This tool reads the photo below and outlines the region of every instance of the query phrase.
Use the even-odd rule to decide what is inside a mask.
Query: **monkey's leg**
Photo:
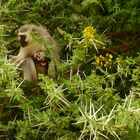
[[[24,61],[23,66],[23,71],[24,79],[30,82],[35,82],[37,79],[37,74],[35,64],[32,58],[30,57],[29,57]]]

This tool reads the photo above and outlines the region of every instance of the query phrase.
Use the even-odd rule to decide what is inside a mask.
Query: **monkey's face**
[[[25,47],[27,44],[26,35],[25,34],[21,35],[19,33],[19,40],[22,47]]]
[[[18,34],[20,43],[22,47],[25,47],[30,44],[33,44],[33,40],[31,36],[31,34],[33,31],[33,27],[30,25],[25,25],[20,27],[18,32],[20,32]]]
[[[19,31],[18,37],[19,35],[19,40],[22,47],[26,47],[28,45],[33,44],[33,40],[31,36],[31,32],[27,32],[21,33]]]

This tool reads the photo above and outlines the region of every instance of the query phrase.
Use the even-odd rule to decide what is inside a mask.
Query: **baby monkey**
[[[56,79],[57,79],[57,66],[59,62],[59,50],[56,42],[51,36],[47,30],[40,26],[37,26],[33,24],[28,24],[30,25],[24,25],[19,28],[18,33],[19,39],[21,46],[21,47],[17,56],[13,56],[11,59],[18,65],[22,65],[23,71],[24,79],[30,82],[33,82],[37,80],[37,77],[38,73],[46,74],[50,77]]]

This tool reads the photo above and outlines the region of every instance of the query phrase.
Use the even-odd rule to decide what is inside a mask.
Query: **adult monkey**
[[[18,33],[19,39],[21,46],[21,47],[17,56],[13,56],[11,59],[18,65],[22,64],[24,79],[30,82],[33,82],[37,80],[37,74],[40,73],[46,74],[50,77],[57,79],[57,66],[59,62],[59,50],[56,42],[51,36],[47,30],[40,26],[37,26],[33,24],[27,24],[29,25],[24,25],[19,28]]]

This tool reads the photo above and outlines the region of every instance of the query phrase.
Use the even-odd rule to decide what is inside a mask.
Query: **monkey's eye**
[[[20,43],[22,47],[25,47],[27,44],[26,39],[26,35],[19,35],[20,39]]]

